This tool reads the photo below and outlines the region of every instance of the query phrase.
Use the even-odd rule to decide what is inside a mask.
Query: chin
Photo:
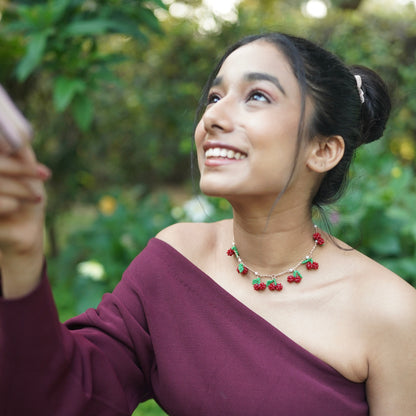
[[[225,187],[220,186],[218,183],[214,184],[209,184],[202,182],[200,182],[200,189],[203,194],[207,196],[216,197],[226,197],[230,193],[229,189],[225,189]]]

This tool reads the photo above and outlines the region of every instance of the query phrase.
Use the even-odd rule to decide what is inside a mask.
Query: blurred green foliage
[[[63,249],[59,256],[50,260],[49,265],[52,284],[57,290],[66,292],[70,296],[64,296],[60,305],[61,299],[58,295],[57,300],[62,319],[66,319],[76,313],[80,313],[88,307],[95,307],[101,299],[102,294],[112,290],[119,280],[125,268],[137,254],[157,232],[176,221],[171,213],[172,205],[167,196],[163,194],[144,196],[136,189],[128,192],[115,191],[104,195],[98,200],[96,205],[91,205],[86,212],[84,207],[79,210],[75,209],[71,215],[65,219],[62,227],[65,231]],[[79,226],[78,221],[84,216],[84,222]]]
[[[126,58],[123,54],[110,53],[98,47],[102,37],[111,34],[118,34],[144,41],[148,40],[144,30],[161,33],[159,22],[153,13],[151,7],[165,7],[161,0],[139,1],[135,4],[130,1],[124,0],[102,2],[71,0],[41,0],[37,1],[17,0],[12,3],[6,3],[3,20],[7,23],[2,27],[5,37],[19,37],[25,51],[14,70],[18,81],[24,81],[38,69],[47,72],[53,83],[53,103],[56,111],[61,112],[70,106],[77,125],[84,131],[89,128],[93,115],[93,104],[90,97],[92,92],[97,89],[102,81],[114,80],[114,76],[110,69],[111,65]]]

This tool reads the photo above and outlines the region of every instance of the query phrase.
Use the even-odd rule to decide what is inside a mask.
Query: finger
[[[1,196],[0,199],[0,218],[4,216],[7,216],[12,214],[16,212],[20,209],[21,203],[15,198],[5,196]]]
[[[14,198],[22,202],[37,202],[41,200],[43,192],[43,187],[34,181],[24,180],[17,180],[5,177],[0,177],[0,197]]]
[[[10,140],[7,138],[5,133],[1,125],[0,128],[0,153],[2,154],[9,155],[13,154],[16,150],[11,144]]]
[[[11,176],[31,177],[35,178],[47,174],[47,168],[37,163],[34,164],[33,162],[27,163],[24,157],[20,158],[15,156],[7,156],[3,154],[0,154],[0,175]]]
[[[11,156],[22,162],[27,164],[29,166],[33,166],[31,167],[35,168],[38,162],[35,154],[32,148],[28,142],[22,144],[22,145],[18,150],[17,148],[16,152]]]

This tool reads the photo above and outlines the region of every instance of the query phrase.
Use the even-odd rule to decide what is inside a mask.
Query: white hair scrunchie
[[[358,92],[360,97],[361,103],[364,103],[365,99],[364,96],[364,92],[362,88],[362,80],[360,75],[355,75],[356,82],[357,84]]]

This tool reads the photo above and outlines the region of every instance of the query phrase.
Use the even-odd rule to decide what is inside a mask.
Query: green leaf
[[[90,99],[85,95],[77,94],[74,98],[72,104],[71,109],[72,107],[72,113],[76,122],[80,129],[84,131],[88,130],[88,129],[91,124],[93,116],[93,105]]]
[[[261,282],[261,278],[257,278],[253,280],[252,282],[253,286],[255,284],[260,284]]]
[[[73,98],[77,93],[81,93],[85,91],[86,87],[85,82],[80,79],[75,79],[64,77],[60,77],[55,80],[55,83],[53,93],[54,107],[55,105],[56,110],[60,112],[66,109],[71,102]]]
[[[139,10],[141,19],[142,19],[146,26],[156,33],[162,33],[161,27],[160,26],[159,21],[155,16],[151,10],[144,8]]]
[[[51,11],[51,15],[53,22],[58,22],[64,15],[70,4],[71,0],[53,0],[50,5]]]
[[[16,74],[19,81],[23,81],[27,79],[29,75],[33,72],[36,67],[39,66],[42,60],[44,52],[46,48],[46,44],[49,33],[49,31],[42,31],[34,34],[30,40],[27,46],[25,55],[18,65],[16,69]]]
[[[168,6],[161,0],[151,0],[150,2],[161,8],[165,10],[168,10]]]
[[[67,25],[63,32],[64,35],[74,36],[87,35],[94,35],[107,33],[110,29],[114,27],[114,23],[110,20],[104,19],[93,19],[95,20],[76,21],[71,23]]]

